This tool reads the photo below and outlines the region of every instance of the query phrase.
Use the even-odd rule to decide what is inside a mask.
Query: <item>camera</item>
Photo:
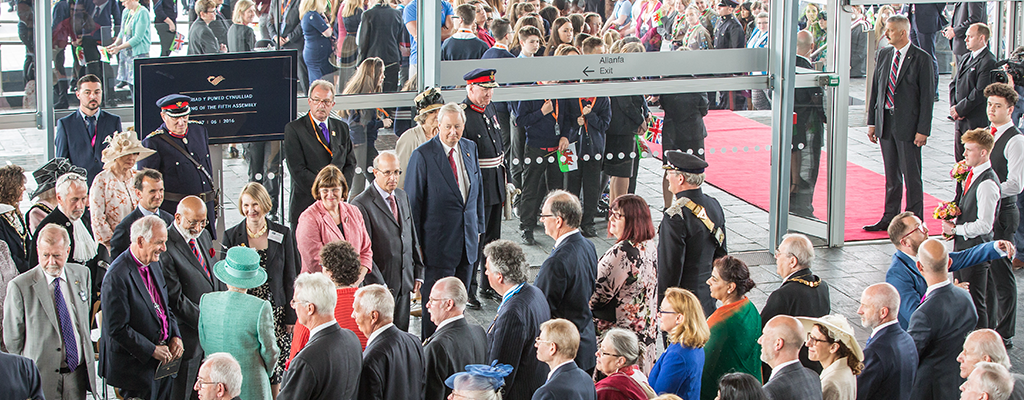
[[[1015,85],[1020,85],[1024,84],[1024,63],[1008,59],[1000,61],[996,65],[997,68],[991,71],[991,76],[992,82],[1005,83],[1009,82],[1008,76],[1012,78]],[[1007,66],[1006,71],[1002,68],[1005,64]]]

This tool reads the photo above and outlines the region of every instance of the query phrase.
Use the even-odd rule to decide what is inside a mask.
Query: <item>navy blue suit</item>
[[[543,263],[534,284],[544,293],[550,309],[551,318],[564,318],[574,323],[580,334],[580,341],[575,360],[577,365],[584,370],[590,370],[596,367],[596,334],[589,302],[595,289],[597,278],[597,257],[594,244],[577,232],[569,235],[557,246]]]
[[[487,360],[513,366],[511,373],[505,377],[504,400],[521,400],[530,399],[533,393],[544,384],[549,370],[548,366],[537,359],[535,340],[540,334],[540,324],[550,319],[549,307],[544,297],[544,293],[534,286],[524,283],[520,290],[509,297],[499,308],[494,321],[487,332],[488,352]]]
[[[201,125],[189,122],[184,139],[176,138],[167,133],[166,124],[161,124],[159,128],[142,140],[143,146],[155,150],[154,154],[138,162],[138,168],[152,168],[162,173],[165,187],[165,198],[160,208],[173,215],[181,197],[206,193],[211,197],[206,199],[208,228],[215,237],[216,217],[215,201],[212,197],[213,183],[184,155],[159,136],[165,136],[186,150],[208,173],[213,174],[209,152],[209,136],[207,130]]]
[[[136,393],[153,393],[151,399],[169,398],[171,378],[154,381],[154,374],[160,362],[151,356],[161,339],[161,323],[138,267],[130,251],[126,251],[113,261],[104,277],[102,286],[101,305],[104,314],[100,344],[99,372],[102,377],[106,378],[109,385]],[[168,307],[167,287],[159,260],[149,264],[150,274],[160,294],[168,325],[168,341],[180,335],[173,311]]]
[[[41,378],[39,371],[33,360],[19,355],[0,352],[0,398],[11,399],[21,399],[40,400],[44,399]]]
[[[558,367],[551,375],[551,378],[535,392],[532,398],[534,400],[597,400],[596,391],[591,377],[573,362]]]
[[[864,366],[862,372],[857,378],[857,400],[865,400],[883,398],[899,400],[909,400],[918,362],[917,350],[913,338],[896,323],[881,329],[874,337],[868,339],[864,352]]]
[[[966,337],[977,325],[978,315],[971,296],[967,291],[948,283],[932,291],[911,318],[908,332],[915,342],[919,361],[912,390],[912,399],[952,400],[959,398],[959,387],[965,380],[959,376],[959,364],[956,360]]]
[[[130,228],[133,223],[144,216],[139,207],[137,207],[130,213],[115,227],[111,241],[111,246],[110,258],[115,259],[123,253],[130,245]],[[159,217],[167,224],[168,228],[173,224],[174,216],[166,211],[158,208],[157,211]]]
[[[908,15],[911,23],[911,30],[910,32],[911,40],[931,57],[933,65],[934,77],[934,82],[936,89],[936,95],[938,95],[938,66],[937,59],[935,55],[935,42],[937,32],[943,28],[948,22],[942,13],[947,3],[923,3],[923,4],[908,5],[911,11]]]
[[[88,181],[90,186],[95,176],[103,170],[102,151],[107,146],[103,141],[114,133],[122,130],[120,117],[100,109],[97,114],[95,144],[92,144],[93,132],[87,132],[87,126],[82,114],[77,111],[57,120],[56,131],[54,141],[56,157],[68,158],[72,164],[86,169]]]
[[[898,316],[899,324],[904,330],[908,329],[911,316],[918,308],[927,289],[928,285],[910,256],[901,251],[897,251],[892,257],[892,262],[886,273],[886,282],[894,286],[900,294],[900,308]],[[989,242],[972,247],[962,251],[949,253],[949,257],[952,261],[949,271],[953,272],[980,263],[1000,258],[1006,256],[997,250],[994,242]]]
[[[467,198],[463,197],[438,135],[416,149],[411,155],[407,169],[406,190],[415,223],[416,233],[421,240],[422,258],[424,268],[421,295],[427,297],[434,283],[443,277],[456,276],[469,288],[472,265],[477,262],[480,235],[484,230],[484,199],[481,192],[482,176],[479,166],[476,143],[464,138],[459,141],[457,157],[461,156],[469,186]],[[428,312],[424,310],[422,337],[429,337],[436,327],[428,318]]]

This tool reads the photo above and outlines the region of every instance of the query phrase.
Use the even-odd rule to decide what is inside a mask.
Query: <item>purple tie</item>
[[[320,125],[319,126],[322,134],[325,140],[325,142],[328,146],[330,143],[330,137],[326,123],[322,122],[318,124]]]
[[[75,340],[72,323],[68,309],[60,287],[61,278],[54,279],[54,299],[59,320],[64,347],[67,366],[69,370],[73,372],[79,364],[79,354]]]

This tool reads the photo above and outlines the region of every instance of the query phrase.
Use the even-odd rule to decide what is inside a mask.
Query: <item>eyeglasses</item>
[[[827,339],[818,339],[812,336],[812,333],[808,332],[806,341],[809,346],[813,346],[817,344],[817,343],[824,342],[830,344],[834,343],[830,339],[826,338]]]
[[[197,379],[196,384],[201,385],[199,386],[208,385],[212,385],[219,384],[222,382],[205,382],[201,379]]]
[[[552,341],[544,340],[543,340],[539,337],[538,336],[535,340],[536,343],[553,343]]]
[[[619,357],[623,357],[620,355],[611,353],[607,353],[602,351],[599,351],[600,356],[606,356]]]
[[[316,105],[317,104],[325,106],[331,106],[335,104],[335,101],[332,99],[322,99],[308,98],[308,101],[312,104]]]
[[[201,228],[206,226],[208,224],[208,220],[204,219],[200,220],[189,220],[187,219],[183,222],[185,222],[185,226],[190,228],[193,227],[197,226]]]
[[[385,176],[397,176],[395,177],[401,176],[401,175],[403,171],[399,169],[397,170],[390,171],[380,170],[375,169],[374,171],[380,173]]]
[[[609,214],[609,219],[618,220],[624,219],[624,214],[620,211],[610,211]]]
[[[295,307],[296,304],[310,304],[312,303],[308,301],[296,300],[294,299],[290,301],[290,305],[291,307]]]
[[[668,314],[678,314],[678,312],[661,310],[659,310],[658,309],[657,314],[661,315]]]
[[[434,298],[430,297],[427,302],[428,304],[433,303],[440,303],[450,299],[442,298]]]
[[[542,219],[547,218],[552,218],[556,216],[552,214],[540,214],[539,217],[540,218]]]
[[[929,236],[928,235],[927,227],[923,224],[919,224],[916,228],[912,230],[900,238],[900,241],[904,240],[912,234],[918,231],[922,232],[925,236]]]

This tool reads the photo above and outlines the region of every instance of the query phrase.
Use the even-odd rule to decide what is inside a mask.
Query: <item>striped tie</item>
[[[899,68],[900,64],[900,52],[897,50],[894,55],[891,72],[890,74],[886,92],[885,109],[891,109],[894,107],[893,100],[896,81]]]
[[[54,279],[54,299],[61,331],[61,335],[64,346],[67,367],[69,371],[74,371],[79,364],[79,353],[74,334],[69,309],[64,299],[60,285],[61,278]]]

